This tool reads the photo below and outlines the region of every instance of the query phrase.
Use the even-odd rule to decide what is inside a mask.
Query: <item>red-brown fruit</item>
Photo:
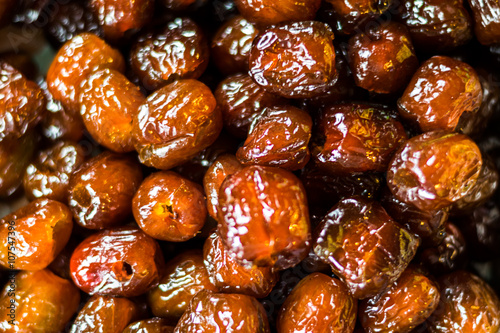
[[[150,318],[152,319],[147,319],[135,322],[129,325],[122,333],[173,333],[175,326],[170,326],[168,320],[161,318]]]
[[[468,2],[472,11],[475,24],[474,29],[475,35],[477,39],[481,44],[486,45],[494,44],[500,42],[500,3],[495,0],[468,0]]]
[[[264,26],[270,25],[274,25],[281,22],[294,21],[298,21],[313,20],[321,4],[321,0],[282,0],[278,1],[270,0],[236,0],[235,2],[240,13],[248,20]]]

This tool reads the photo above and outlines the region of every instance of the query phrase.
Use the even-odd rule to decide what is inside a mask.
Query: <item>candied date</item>
[[[278,1],[270,0],[235,0],[236,5],[240,13],[249,20],[263,26],[276,24],[281,22],[290,21],[302,21],[314,19],[315,15],[319,8],[322,0],[282,0]]]

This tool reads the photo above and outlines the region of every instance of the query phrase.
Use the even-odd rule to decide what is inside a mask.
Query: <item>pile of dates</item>
[[[0,270],[0,332],[211,333],[500,333],[500,107],[500,1],[494,0],[5,0],[0,1]]]

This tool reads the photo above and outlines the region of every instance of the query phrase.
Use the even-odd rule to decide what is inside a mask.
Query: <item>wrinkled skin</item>
[[[132,47],[130,58],[131,66],[134,72],[138,77],[142,86],[151,91],[158,89],[178,79],[196,79],[200,77],[206,69],[209,58],[209,48],[203,32],[190,18],[177,18],[165,24],[165,29],[161,32],[157,34],[150,33],[140,36],[137,41]]]
[[[0,238],[2,241],[0,244],[0,265],[4,268],[8,269],[29,270],[38,270],[43,269],[48,266],[65,246],[69,239],[72,231],[73,225],[71,217],[71,213],[67,206],[59,202],[47,199],[38,199],[6,216],[0,220]],[[16,257],[12,261],[12,252]]]
[[[332,41],[334,37],[332,32],[328,25],[315,21],[303,21],[269,27],[263,31],[254,41],[250,56],[249,64],[250,68],[249,73],[255,82],[267,91],[289,98],[309,98],[323,94],[334,84],[338,77],[335,65],[335,51]]]
[[[203,290],[208,290],[217,292],[218,288],[213,285],[210,281],[208,273],[204,265],[202,252],[198,250],[190,250],[179,255],[167,263],[161,280],[158,286],[152,289],[148,294],[148,304],[155,316],[165,318],[172,322],[176,323],[185,311],[194,295]]]
[[[402,90],[407,84],[418,67],[418,60],[413,47],[409,33],[405,26],[399,23],[391,22],[386,24],[368,28],[365,32],[358,33],[349,40],[348,51],[348,57],[355,81],[357,85],[369,91],[386,94],[391,93],[396,93]]]
[[[92,296],[85,304],[78,314],[71,328],[70,333],[122,333],[129,323],[137,317],[138,311],[137,305],[125,298],[117,298],[105,296]]]
[[[218,234],[214,231],[206,240],[203,248],[204,264],[208,272],[210,280],[221,292],[243,294],[259,298],[267,297],[278,280],[278,274],[269,267],[264,267],[252,266],[248,267],[240,264],[228,253]]]
[[[24,52],[19,50],[18,52],[5,52],[0,53],[0,62],[5,62],[9,64],[14,68],[20,72],[30,80],[37,79],[37,75],[39,75],[38,67],[34,62],[31,56],[28,52]]]
[[[311,148],[311,153],[318,167],[335,175],[357,172],[374,171],[384,172],[393,154],[407,138],[404,128],[400,122],[395,119],[394,115],[389,111],[375,106],[354,104],[339,104],[329,107],[320,114],[316,133]]]
[[[203,179],[204,191],[207,198],[207,205],[208,213],[216,220],[218,216],[219,206],[219,191],[222,184],[226,177],[235,173],[244,167],[239,162],[234,155],[224,154],[218,157],[210,166],[205,174]]]
[[[359,306],[360,320],[366,333],[384,332],[389,333],[408,333],[428,318],[438,305],[440,294],[439,290],[435,283],[416,269],[409,267],[390,288],[378,296],[366,299],[360,302]]]
[[[241,16],[236,16],[222,25],[212,39],[211,46],[211,52],[213,61],[221,73],[228,75],[238,73],[244,73],[248,71],[249,61],[249,56],[253,41],[258,34],[258,29],[250,22]]]
[[[317,238],[313,247],[314,251],[319,258],[331,265],[334,273],[345,283],[354,297],[360,299],[374,296],[383,291],[398,279],[414,256],[419,244],[419,240],[395,222],[390,217],[379,203],[362,197],[355,197],[339,201],[326,216],[316,230]]]
[[[136,332],[143,333],[174,333],[174,327],[169,325],[167,320],[163,318],[150,318],[152,319],[147,319],[135,322],[129,325],[122,333],[138,333]]]
[[[441,293],[440,301],[438,307],[428,320],[428,329],[430,333],[459,333],[463,332],[494,333],[500,328],[500,302],[497,296],[490,286],[473,274],[463,271],[458,271],[442,277],[438,280]]]
[[[134,32],[141,28],[149,22],[153,14],[154,6],[154,0],[148,0],[120,1],[108,0],[91,0],[89,5],[102,28],[105,36],[107,40],[118,41],[124,37],[129,32]]]
[[[7,333],[22,332],[42,333],[47,332],[61,332],[72,317],[77,312],[80,300],[80,295],[79,291],[70,281],[60,278],[47,269],[30,272],[24,271],[19,273],[9,281],[3,290],[0,296],[0,330]],[[13,319],[7,314],[11,313],[9,307],[14,299],[15,303],[15,326],[8,322]],[[12,297],[13,290],[15,295]]]
[[[344,284],[337,279],[333,278],[321,273],[313,273],[305,278],[295,287],[287,298],[280,311],[277,322],[277,329],[278,333],[312,332],[323,333],[331,332],[336,333],[352,332],[356,322],[357,304],[357,300],[352,297]]]
[[[285,103],[285,99],[268,92],[255,83],[247,74],[237,74],[228,77],[221,82],[214,93],[218,106],[221,110],[225,129],[233,135],[239,138],[246,138],[251,123],[265,108]]]
[[[472,37],[472,24],[471,19],[467,11],[463,5],[463,0],[425,0],[421,1],[406,1],[398,8],[398,19],[408,27],[413,42],[416,48],[428,52],[434,52],[449,50],[461,45],[466,44]]]
[[[79,87],[81,82],[88,75],[96,70],[108,68],[123,72],[125,68],[125,60],[119,51],[111,47],[104,41],[95,35],[88,33],[83,33],[74,37],[60,48],[49,68],[47,75],[47,80],[48,88],[54,99],[60,101],[64,107],[68,111],[76,115],[79,111]]]
[[[104,152],[86,162],[71,176],[69,186],[69,206],[77,223],[85,228],[94,229],[103,229],[123,224],[131,212],[131,201],[142,180],[142,173],[139,163],[131,156],[108,152]]]
[[[473,16],[475,24],[474,29],[475,35],[479,42],[484,45],[490,45],[500,42],[500,2],[493,0],[468,0]]]
[[[311,135],[312,127],[312,120],[309,114],[302,110],[292,106],[277,106],[275,107],[265,108],[254,120],[250,126],[248,136],[242,147],[238,149],[236,156],[243,165],[258,165],[279,167],[293,171],[303,168],[310,158],[310,154],[308,146]]]
[[[203,226],[207,215],[207,211],[203,192],[201,186],[186,179],[174,172],[170,171],[163,171],[152,174],[144,180],[134,196],[132,203],[132,208],[134,217],[140,228],[147,234],[154,238],[166,241],[175,242],[182,242],[194,237]]]
[[[222,118],[220,110],[216,106],[216,100],[208,87],[199,81],[193,80],[179,80],[164,87],[150,95],[142,105],[133,120],[133,134],[135,141],[135,147],[143,164],[160,169],[169,169],[185,162],[212,144],[216,139],[222,128]]]
[[[160,279],[160,273],[163,268],[164,262],[162,253],[156,241],[135,227],[123,227],[115,229],[101,231],[85,239],[74,251],[70,263],[70,269],[72,278],[76,285],[85,292],[91,295],[96,294],[101,295],[130,297],[140,295],[157,285]]]
[[[237,260],[241,262],[250,262],[258,266],[272,266],[278,269],[285,269],[295,265],[308,255],[310,241],[310,226],[306,195],[300,180],[291,173],[280,168],[257,166],[249,166],[226,178],[219,191],[219,207],[218,232],[228,252]]]
[[[103,146],[115,152],[130,152],[134,150],[132,134],[132,120],[138,111],[139,107],[145,100],[145,98],[138,87],[133,84],[122,74],[117,71],[108,69],[93,72],[93,73],[83,80],[80,89],[80,113],[87,129],[94,139]]]
[[[85,153],[83,147],[71,141],[58,141],[45,150],[40,151],[35,159],[26,169],[23,180],[24,189],[27,197],[32,200],[38,198],[46,198],[56,200],[62,202],[67,202],[70,176],[78,169],[85,159]]]
[[[408,204],[413,205],[422,210],[438,210],[447,206],[469,194],[476,183],[482,166],[481,154],[476,144],[470,139],[464,135],[454,133],[436,132],[430,132],[412,138],[405,143],[395,154],[389,166],[387,174],[387,185],[396,198]]]
[[[479,77],[473,68],[466,63],[444,56],[434,56],[422,64],[411,80],[398,102],[398,108],[402,117],[417,124],[423,132],[438,130],[448,130],[452,131],[457,127],[461,115],[466,112],[477,113],[483,98],[481,85]]]
[[[234,332],[257,333],[270,333],[270,330],[266,314],[261,304],[254,298],[249,296],[236,294],[226,294],[214,293],[208,290],[204,290],[196,294],[190,302],[186,311],[179,321],[174,331],[176,333],[187,333],[191,332],[204,333],[229,333]]]
[[[45,97],[42,91],[35,82],[28,80],[23,74],[6,62],[0,61],[0,96],[3,96],[0,100],[0,142],[12,139],[18,139],[25,134],[32,130],[42,119],[46,111],[45,105],[46,101]]]
[[[236,0],[235,2],[238,9],[242,16],[251,21],[263,26],[274,25],[281,22],[292,21],[302,21],[314,19],[315,15],[319,8],[322,0],[283,0],[279,1],[267,0]]]

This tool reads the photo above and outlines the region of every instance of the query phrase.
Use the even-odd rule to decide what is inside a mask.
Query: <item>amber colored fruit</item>
[[[334,17],[337,21],[336,29],[343,34],[351,34],[362,29],[367,22],[376,21],[382,13],[389,9],[392,4],[398,2],[391,0],[325,0],[333,7]]]
[[[222,184],[226,177],[227,177],[242,169],[243,167],[239,162],[234,155],[224,154],[218,157],[212,164],[207,171],[203,179],[204,190],[207,198],[207,205],[208,213],[216,220],[218,216],[219,206],[219,191]]]
[[[66,279],[71,280],[70,263],[71,256],[74,250],[78,244],[80,238],[76,236],[77,231],[75,230],[66,245],[61,251],[54,259],[47,268],[60,277]]]
[[[31,272],[23,271],[16,275],[10,277],[0,296],[0,326],[3,332],[9,333],[16,332],[44,333],[47,332],[61,332],[74,314],[77,312],[80,300],[80,295],[79,290],[69,281],[61,278],[46,269]],[[12,320],[15,320],[15,325],[12,325]]]
[[[360,299],[376,296],[395,282],[406,268],[416,252],[419,243],[418,239],[395,222],[391,218],[379,203],[362,197],[354,197],[341,201],[330,210],[316,230],[317,238],[313,247],[319,258],[330,263],[335,274],[345,283],[354,297]]]
[[[437,246],[424,249],[419,256],[420,262],[432,273],[436,275],[442,275],[464,267],[467,259],[466,244],[465,240],[460,230],[452,223],[448,222],[445,227],[444,232],[445,237],[441,243]]]
[[[318,120],[318,128],[311,147],[311,154],[319,167],[333,174],[343,174],[356,172],[375,171],[383,172],[387,169],[390,159],[399,146],[405,142],[407,138],[404,128],[391,111],[375,106],[350,103],[330,106],[321,113]]]
[[[277,329],[278,333],[312,332],[330,332],[335,333],[352,332],[356,322],[357,304],[357,300],[350,295],[349,291],[343,283],[337,279],[333,278],[321,273],[313,273],[302,280],[292,291],[281,308],[279,314],[277,321]]]
[[[215,293],[207,290],[203,290],[194,296],[191,300],[186,311],[179,321],[174,331],[176,333],[200,332],[213,333],[218,332],[225,333],[234,332],[257,333],[270,333],[270,330],[266,314],[263,307],[255,298],[245,295]]]
[[[0,244],[0,265],[5,268],[9,269],[32,270],[39,270],[48,266],[65,246],[70,237],[73,225],[70,212],[67,206],[59,202],[47,199],[37,199],[0,220],[0,238],[2,241]],[[11,258],[13,253],[16,258]]]
[[[0,53],[0,62],[5,62],[7,63],[20,72],[27,78],[30,80],[36,79],[37,75],[39,75],[37,66],[34,62],[32,56],[27,52],[19,50],[18,52],[10,52]]]
[[[133,121],[133,133],[135,141],[135,147],[139,154],[139,159],[143,164],[160,169],[169,169],[185,162],[210,145],[215,141],[222,128],[222,118],[220,110],[216,106],[216,100],[208,87],[199,81],[193,80],[178,80],[152,93],[141,106]]]
[[[71,258],[70,267],[72,278],[76,285],[85,292],[91,294],[128,297],[141,295],[159,283],[160,274],[164,264],[162,252],[156,241],[137,228],[131,227],[122,227],[114,229],[101,231],[85,239],[75,250]]]
[[[88,33],[83,33],[74,37],[60,48],[49,68],[47,75],[47,80],[48,88],[54,99],[59,100],[67,111],[75,114],[79,112],[79,89],[81,81],[94,71],[106,68],[114,69],[123,72],[125,67],[125,60],[119,51],[111,47],[104,41],[95,35]]]
[[[211,52],[213,60],[220,72],[227,75],[237,73],[247,73],[249,65],[249,56],[253,41],[258,34],[258,29],[250,22],[240,16],[236,16],[221,26],[211,41]]]
[[[189,250],[184,252],[168,262],[158,286],[149,291],[148,296],[148,304],[155,316],[165,318],[174,323],[182,316],[194,295],[203,290],[208,290],[216,292],[219,290],[210,282],[208,273],[203,262],[203,253],[199,250]]]
[[[319,8],[322,0],[283,0],[279,1],[269,0],[259,0],[255,1],[249,0],[236,0],[235,3],[241,15],[250,21],[264,26],[269,25],[273,25],[281,22],[294,21],[302,21],[314,19],[315,15]]]
[[[292,106],[277,106],[275,107],[265,108],[254,120],[250,126],[248,136],[242,147],[238,149],[236,156],[243,165],[251,165],[256,164],[266,166],[272,166],[279,167],[290,170],[297,170],[303,168],[310,158],[310,154],[308,146],[311,135],[312,127],[312,120],[309,114],[302,110]]]
[[[402,90],[409,81],[417,69],[418,65],[418,60],[414,50],[408,30],[404,25],[394,22],[367,28],[366,31],[358,33],[349,40],[348,53],[350,65],[356,84],[364,89],[378,93],[395,93]]]
[[[39,152],[36,158],[26,169],[23,180],[24,188],[26,196],[32,200],[36,198],[46,198],[56,200],[62,202],[67,202],[69,186],[69,180],[74,171],[84,162],[85,154],[83,147],[71,141],[58,141],[46,149]]]
[[[246,138],[251,122],[267,107],[271,107],[286,102],[283,98],[268,92],[255,83],[247,74],[237,74],[228,77],[221,82],[214,93],[218,106],[221,110],[225,129],[233,135],[240,138]]]
[[[22,183],[22,179],[25,169],[29,164],[37,146],[39,137],[35,132],[29,132],[20,138],[13,140],[5,140],[0,143],[0,197],[5,197],[10,195],[15,192]]]
[[[126,327],[126,329],[121,333],[138,333],[136,332],[143,333],[174,333],[174,326],[170,326],[167,319],[161,318],[150,318],[152,319],[147,319],[135,322]]]
[[[127,35],[127,33],[134,32],[138,30],[150,22],[154,9],[154,0],[117,1],[113,0],[90,0],[89,5],[97,18],[107,40],[114,41],[118,41]]]
[[[134,217],[139,226],[145,233],[154,238],[167,241],[176,242],[182,242],[194,237],[203,226],[207,215],[206,205],[204,195],[201,186],[186,179],[174,172],[170,171],[162,171],[150,175],[142,182],[133,199],[132,206]]]
[[[484,45],[490,45],[500,42],[500,18],[498,14],[500,11],[500,3],[495,0],[468,0],[473,16],[475,24],[474,27],[475,36],[480,43]]]
[[[139,77],[141,85],[148,90],[156,90],[178,79],[196,79],[200,77],[206,69],[209,58],[209,49],[208,44],[202,31],[195,22],[188,18],[177,18],[165,24],[164,30],[156,34],[148,33],[139,37],[137,41],[132,47],[130,58],[131,66],[135,74]]]
[[[92,296],[85,304],[74,321],[69,333],[91,333],[95,332],[104,333],[122,333],[129,323],[137,317],[138,311],[138,306],[126,298],[119,298],[104,296]]]
[[[17,139],[33,129],[42,119],[46,111],[45,106],[46,100],[42,91],[35,82],[29,80],[20,72],[9,64],[5,62],[0,62],[0,98],[0,141],[11,139]]]
[[[87,129],[94,139],[99,143],[107,148],[116,152],[129,152],[134,150],[132,134],[132,120],[136,115],[140,105],[146,100],[141,91],[122,74],[115,70],[109,69],[105,69],[91,73],[86,79],[82,81],[80,88],[80,113]]]
[[[472,37],[472,24],[470,16],[463,5],[463,0],[424,0],[420,1],[405,1],[398,10],[398,16],[401,22],[405,24],[408,28],[413,42],[416,48],[428,52],[437,52],[451,49],[467,43]]]
[[[268,295],[278,280],[278,274],[269,267],[245,266],[238,263],[227,251],[217,232],[212,232],[205,242],[203,250],[204,259],[204,263],[209,275],[210,280],[220,292],[244,294],[258,298],[262,298]]]
[[[437,210],[445,207],[471,193],[478,179],[482,165],[481,154],[476,144],[466,136],[461,134],[441,132],[430,132],[414,137],[405,143],[395,154],[390,164],[387,174],[387,185],[396,198],[410,205],[414,205],[421,210]]]
[[[434,56],[422,64],[411,80],[398,102],[398,108],[400,113],[405,119],[418,124],[421,130],[425,132],[435,130],[453,130],[457,127],[461,115],[465,112],[477,113],[483,98],[480,80],[474,69],[466,63],[444,56]]]
[[[261,32],[255,40],[250,54],[249,67],[249,73],[256,83],[268,91],[289,98],[309,98],[323,94],[337,81],[337,73],[335,65],[335,51],[332,41],[334,37],[333,33],[329,26],[324,23],[313,21],[301,21],[303,22],[287,23],[270,27]]]
[[[71,176],[69,186],[69,206],[77,223],[86,228],[93,229],[103,229],[125,223],[132,210],[131,204],[132,199],[142,180],[142,172],[139,163],[131,156],[108,152],[104,152],[86,162]]]
[[[299,179],[288,171],[279,168],[258,166],[248,166],[226,178],[219,191],[219,219],[218,232],[229,254],[239,261],[248,261],[258,266],[273,266],[277,269],[285,269],[295,265],[307,256],[310,243],[310,222],[305,191]]]
[[[459,333],[463,332],[486,333],[495,333],[500,327],[500,302],[497,296],[490,286],[478,277],[470,273],[463,271],[458,271],[442,277],[438,280],[441,293],[440,301],[438,307],[428,320],[429,330],[430,333]]]
[[[435,283],[415,268],[409,267],[391,287],[380,295],[361,301],[359,305],[359,314],[362,325],[366,333],[384,332],[405,333],[409,333],[416,327],[425,321],[438,306],[440,292]]]

